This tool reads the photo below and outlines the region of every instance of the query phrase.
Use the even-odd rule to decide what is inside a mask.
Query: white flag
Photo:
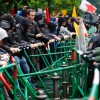
[[[76,37],[75,47],[79,50],[81,50],[83,53],[86,52],[86,42],[85,37],[86,29],[84,25],[83,20],[81,18],[79,25],[79,33],[78,37]],[[79,54],[79,60],[80,62],[83,61],[80,56]]]
[[[76,39],[76,47],[77,49],[82,51],[85,52],[86,52],[86,46],[85,33],[87,33],[85,26],[82,19],[81,18],[79,25],[79,34],[77,38]]]
[[[79,24],[79,37],[80,49],[81,51],[86,52],[86,46],[85,33],[87,33],[86,30],[85,26],[83,22],[83,20],[81,20],[81,22]]]
[[[86,0],[82,0],[82,1],[79,8],[80,9],[84,11],[89,13],[94,14],[97,9],[97,8],[87,1]]]

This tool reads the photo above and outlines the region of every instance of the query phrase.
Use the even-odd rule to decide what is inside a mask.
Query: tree
[[[80,4],[81,0],[29,0],[28,2],[28,6],[29,6],[36,9],[40,7],[43,9],[45,9],[45,8],[48,4],[49,1],[49,8],[52,14],[53,11],[54,13],[56,9],[56,5],[58,5],[58,6],[60,13],[62,9],[66,9],[70,14],[72,11],[74,6],[76,6],[76,8],[78,8]]]
[[[24,5],[28,5],[28,6],[37,10],[37,8],[40,8],[45,9],[48,4],[49,1],[49,8],[51,13],[56,11],[56,5],[58,5],[59,12],[61,12],[62,9],[65,9],[69,12],[67,13],[72,13],[73,7],[76,6],[77,10],[80,4],[81,0],[13,0],[12,1],[10,5],[10,6],[14,4],[12,3],[15,1],[17,1],[17,4],[18,8],[22,8]],[[6,1],[7,0],[2,0],[2,2]]]

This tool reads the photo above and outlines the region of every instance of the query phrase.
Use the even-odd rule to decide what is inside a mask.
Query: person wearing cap
[[[0,19],[2,20],[0,21],[4,20],[9,22],[10,26],[9,25],[7,26],[6,24],[6,27],[10,27],[10,29],[11,31],[14,27],[16,23],[16,20],[15,19],[11,14],[7,13],[5,14],[3,14]]]
[[[21,50],[19,48],[15,48],[7,46],[6,44],[5,46],[5,40],[7,40],[9,38],[9,34],[8,33],[10,29],[10,27],[11,27],[9,22],[6,20],[1,20],[0,25],[0,27],[6,31],[8,36],[6,39],[3,40],[4,44],[3,46],[7,51],[11,53],[11,52],[14,53],[19,52]],[[9,43],[7,42],[6,42],[7,44]]]
[[[30,29],[32,25],[31,21],[29,19],[22,17],[21,18],[21,22],[16,21],[18,22],[16,26],[16,30],[15,33],[16,37],[16,41],[19,43],[24,43],[24,45],[28,45],[29,46],[33,49],[38,46],[38,42],[34,39],[31,41],[32,40],[28,37],[28,33],[30,33]],[[20,19],[19,17],[18,21]],[[37,43],[37,44],[36,45],[36,43]]]
[[[20,50],[20,45],[25,45],[23,46],[27,45],[25,46],[30,45],[26,40],[26,37],[23,37],[26,35],[24,34],[27,30],[28,24],[30,27],[30,22],[25,18],[21,24],[25,31],[24,30],[24,32],[23,31],[19,32],[21,30],[18,31],[16,28],[17,31],[14,32],[8,33],[8,38],[6,39],[4,39],[4,45],[2,47],[11,54],[14,58],[17,65],[17,67],[18,65],[20,69],[21,67],[22,72],[25,73],[29,73],[30,72],[30,68],[25,57],[24,57],[22,52],[24,52]],[[0,23],[0,26],[5,29],[6,29],[7,22],[6,24],[5,22],[5,27],[3,27],[3,25],[4,23]],[[31,78],[28,79],[31,84],[34,88],[35,89],[38,89],[36,88],[35,88],[33,84],[32,83]],[[12,39],[16,41],[16,43],[14,42],[13,44],[12,41],[9,40]],[[9,39],[9,33],[10,35],[12,33],[12,35]],[[6,30],[6,32],[9,32],[9,30]],[[23,33],[22,33],[20,32],[23,32]]]
[[[1,48],[3,44],[3,39],[8,37],[7,33],[4,29],[0,28],[0,66],[6,66],[9,60],[9,55],[5,50]]]
[[[48,22],[47,26],[49,31],[51,32],[49,33],[52,33],[55,39],[59,41],[61,40],[61,37],[59,36],[57,36],[57,26],[54,22],[50,21],[51,22]]]
[[[6,20],[2,20],[0,23],[0,27],[1,27],[7,31],[10,29],[10,25],[8,21]]]
[[[11,33],[8,33],[7,32],[9,32],[10,28],[10,25],[8,21],[6,20],[2,20],[0,23],[0,27],[4,29],[6,31],[7,34],[7,38],[5,38],[3,39],[3,43],[2,48],[8,52],[11,56],[14,56],[15,61],[16,61],[18,66],[20,66],[20,67],[23,71],[25,73],[29,73],[30,71],[30,70],[25,57],[21,54],[21,51],[19,47],[21,45],[17,44],[13,44],[16,42],[12,43],[14,41],[10,41],[9,34]],[[15,40],[15,37],[12,37],[12,40]],[[5,34],[1,33],[1,36]]]
[[[8,38],[8,35],[6,31],[0,27],[0,67],[2,67],[7,66],[9,61],[10,55],[2,48],[1,48],[4,44],[3,40],[6,38]],[[9,94],[8,93],[8,92],[5,86],[2,84],[2,86],[0,88],[2,88],[4,95],[5,100],[12,100]]]
[[[22,17],[20,18],[22,18],[20,23],[19,21],[16,22],[18,22],[16,26],[15,36],[16,35],[15,37],[17,38],[15,38],[18,43],[23,44],[29,47],[30,47],[27,51],[29,54],[31,50],[32,51],[37,47],[39,42],[35,39],[33,37],[32,39],[28,37],[28,34],[30,34],[30,30],[32,22],[27,18]],[[19,20],[19,19],[18,18],[18,20]],[[33,69],[32,68],[32,70],[33,70]]]

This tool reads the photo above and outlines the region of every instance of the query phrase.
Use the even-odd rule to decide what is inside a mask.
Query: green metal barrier
[[[89,100],[98,100],[98,95],[99,85],[99,80],[100,82],[99,78],[100,80],[99,74],[99,70],[96,68],[95,67],[94,76],[93,84],[90,95],[88,99]]]
[[[94,59],[93,61],[90,56],[90,58],[85,54],[81,51],[76,49],[77,48],[73,48],[73,50],[75,50],[79,55],[80,53],[81,57],[89,63],[91,63],[92,66],[93,64],[95,68],[94,72],[94,76],[92,88],[89,96],[86,100],[99,100],[98,95],[99,91],[98,93],[99,89],[99,82],[100,84],[99,80],[100,76],[99,78],[99,71],[98,66],[99,66],[97,61],[96,63]],[[95,54],[97,53],[98,55],[98,51],[94,51],[94,55]],[[100,61],[99,58],[98,61]]]
[[[34,66],[34,65],[30,59],[30,57],[33,57],[42,56],[43,60],[46,65],[46,66],[47,67],[39,72],[43,72],[42,75],[43,73],[47,74],[50,74],[49,80],[51,78],[53,74],[52,73],[45,73],[45,71],[48,70],[52,69],[50,70],[54,69],[53,70],[59,69],[59,68],[61,65],[63,61],[69,62],[68,61],[64,59],[67,59],[70,55],[71,57],[71,51],[73,46],[72,45],[73,44],[76,42],[71,42],[67,43],[61,42],[60,45],[60,47],[56,48],[58,49],[59,48],[60,50],[60,52],[50,53],[50,51],[51,50],[47,49],[47,54],[42,54],[42,51],[38,48],[37,48],[40,54],[36,55],[30,55],[29,57],[27,53],[24,49],[24,52],[28,60],[31,64],[33,67],[35,71],[36,74],[37,72]],[[41,78],[38,72],[37,76],[39,77],[40,85],[41,83],[43,87],[41,88],[45,88],[44,89],[49,97],[50,97],[48,89],[46,86],[46,84],[44,84],[44,82],[45,78],[44,80],[42,79]],[[61,54],[60,59],[57,59],[57,56],[56,59],[58,60],[54,61],[53,62],[51,55],[56,55],[59,54],[57,55]],[[68,74],[67,72],[68,76],[67,80],[69,80],[70,75],[71,77],[72,71],[73,70],[69,70]],[[50,56],[50,59],[52,62],[51,66],[47,59],[46,56]],[[79,91],[81,91],[81,95],[85,96],[84,95],[84,94],[81,89],[82,88],[78,87]],[[78,75],[76,75],[80,72],[78,70],[78,73],[72,76],[78,77]],[[62,82],[62,79],[60,79],[59,83],[61,86]],[[74,87],[74,85],[80,83],[78,82],[74,82],[73,85]],[[60,73],[58,73],[62,71],[61,70],[58,72],[57,72],[59,76],[60,75],[61,77],[61,73]],[[80,81],[80,77],[79,76],[78,81]],[[72,99],[74,95],[74,94],[73,92]],[[68,45],[68,47],[66,46],[64,45]],[[59,63],[60,62],[60,64],[56,64]],[[74,70],[73,73],[75,73]],[[52,81],[51,79],[50,83]],[[75,89],[77,87],[76,85]],[[75,90],[76,89],[72,90],[75,91]],[[70,45],[71,44],[71,47]],[[77,69],[76,70],[77,72]],[[73,81],[73,78],[72,79]],[[85,86],[86,88],[86,85]],[[85,90],[86,92],[86,89]]]
[[[99,72],[97,71],[97,68],[95,72],[97,75],[95,75],[95,77],[94,77],[94,82],[93,83],[95,84],[93,85],[92,91],[89,98],[84,97],[83,99],[81,98],[81,100],[94,100],[93,98],[95,98],[95,100],[99,100],[97,99],[97,92],[98,92],[98,83],[99,83],[99,80],[96,79],[99,79],[99,74],[98,74]],[[32,75],[33,76],[33,75],[40,75],[41,74],[51,73],[51,72],[53,73],[58,71],[61,71],[61,70],[67,70],[71,68],[74,69],[76,67],[80,65],[76,65],[76,66],[70,66],[70,67],[66,67],[66,68],[60,68],[60,69],[56,69],[56,70],[45,71],[45,72],[37,72],[37,73],[26,74],[25,75],[23,74],[23,75],[18,75],[18,77],[26,77],[26,76],[29,76]],[[77,99],[70,99],[70,100],[80,100],[80,99],[77,98]],[[95,79],[95,78],[97,78]],[[2,97],[3,98],[3,96]],[[84,64],[83,64],[84,65]],[[5,69],[6,69],[6,68]],[[95,81],[96,80],[96,81]],[[74,85],[75,86],[75,85]],[[2,99],[3,100],[3,99]],[[35,99],[34,99],[35,100]],[[51,99],[50,100],[51,100]]]
[[[47,73],[54,73],[54,72],[63,71],[63,70],[67,70],[67,73],[69,69],[70,71],[72,71],[70,72],[72,74],[72,76],[74,76],[74,80],[73,77],[72,77],[72,82],[73,84],[72,87],[75,87],[72,89],[72,95],[71,96],[69,96],[69,98],[74,98],[74,99],[70,99],[70,100],[75,100],[75,98],[78,98],[82,96],[84,97],[85,96],[85,92],[83,92],[83,89],[81,89],[81,86],[79,86],[80,84],[78,84],[79,83],[78,81],[79,81],[80,77],[79,78],[77,77],[77,74],[75,73],[76,72],[75,69],[78,69],[78,71],[80,71],[79,69],[81,65],[82,68],[84,68],[84,66],[86,66],[86,64],[84,63],[82,64],[73,65],[73,66],[67,66],[63,68],[54,69],[54,70],[43,71],[43,72],[36,72],[37,73],[23,74],[21,73],[21,75],[18,75],[18,78],[20,78],[20,77],[27,77],[27,76],[36,76],[36,75],[47,74]],[[78,95],[81,94],[81,96],[78,97],[76,96],[76,91],[77,91]],[[84,98],[82,100],[87,100],[86,98]],[[30,91],[26,89],[25,91],[26,91],[27,94],[27,91]],[[52,97],[50,97],[51,98],[50,100],[54,99]],[[35,95],[35,98],[33,100],[35,100],[35,99],[37,100]],[[79,73],[78,73],[78,76],[79,76]],[[76,77],[75,77],[75,74],[76,74]],[[25,100],[28,100],[25,98]],[[77,80],[75,79],[78,78]],[[78,99],[76,99],[76,100],[78,100]],[[80,70],[83,71],[83,70]],[[81,76],[81,73],[80,76]],[[62,89],[59,89],[62,90]],[[5,69],[7,69],[5,68]],[[71,76],[69,75],[69,76]],[[67,80],[67,81],[69,81]],[[24,83],[26,85],[26,84]],[[76,89],[76,88],[78,88]],[[9,67],[8,67],[9,68]],[[72,73],[71,72],[72,72]],[[68,77],[67,77],[68,78]],[[78,89],[78,90],[77,90]],[[80,91],[80,92],[79,91]],[[16,92],[15,92],[16,93]],[[76,97],[75,96],[76,96]],[[60,97],[61,98],[61,97]],[[91,100],[91,99],[90,100]]]
[[[76,61],[73,62],[71,59],[72,47],[73,49],[75,41],[70,41],[68,40],[64,42],[62,41],[57,49],[56,46],[53,52],[50,51],[50,49],[46,49],[47,51],[46,55],[45,53],[44,55],[43,52],[40,47],[36,49],[39,51],[39,54],[35,55],[28,55],[25,49],[24,52],[24,53],[28,61],[31,65],[34,70],[34,73],[24,74],[20,68],[20,67],[17,66],[15,69],[17,68],[17,72],[9,65],[5,67],[0,68],[0,72],[1,72],[5,73],[8,78],[13,86],[12,91],[14,99],[15,100],[20,100],[20,97],[18,97],[17,93],[20,93],[22,99],[23,98],[25,100],[39,100],[43,97],[45,98],[41,100],[56,100],[57,96],[59,99],[57,100],[64,100],[68,99],[73,100],[80,100],[81,97],[81,100],[92,100],[87,97],[87,69],[88,65],[86,62],[82,63],[81,64],[78,60],[78,55]],[[31,61],[31,57],[42,57],[44,65],[45,64],[46,67],[43,69],[39,71],[37,71],[35,67],[33,62]],[[28,80],[28,78],[33,77],[36,76],[38,77],[38,81],[36,83],[37,86],[41,85],[39,89],[44,91],[45,94],[44,95],[41,91],[38,95],[37,92],[39,92],[34,90],[34,89]],[[96,93],[98,88],[98,84],[95,86],[94,84],[90,96],[91,99],[91,95],[97,100],[97,96],[95,96]],[[13,72],[14,70],[14,76],[11,76],[7,70],[9,67]],[[19,85],[18,87],[17,81],[21,83],[23,87],[22,89]],[[57,75],[56,79],[57,78],[57,79],[55,82],[54,78],[55,79],[54,75],[56,71]],[[40,76],[43,75],[45,74],[50,75],[43,78]],[[52,62],[49,62],[47,57],[48,55],[51,61]],[[2,99],[0,100],[3,100],[3,94],[1,94],[0,97],[2,97]],[[57,83],[56,84],[57,87],[55,87],[53,83]],[[52,59],[54,55],[56,59]],[[95,88],[96,92],[94,92],[94,87],[97,87]],[[71,62],[71,66],[69,63],[69,60]],[[16,64],[10,64],[13,66]],[[54,92],[54,87],[55,89],[56,92]],[[17,63],[14,61],[13,61],[13,62]],[[65,64],[62,63],[65,62]],[[2,90],[2,89],[0,90],[1,92]],[[30,96],[30,98],[27,97]],[[0,84],[2,84],[1,82]],[[57,88],[58,86],[58,90]],[[69,59],[70,57],[70,60]]]
[[[20,98],[21,97],[22,98],[25,100],[28,100],[28,96],[31,96],[32,100],[35,100],[36,95],[36,91],[34,90],[34,86],[33,88],[31,84],[28,80],[28,77],[19,78],[18,80],[17,75],[18,74],[23,74],[23,73],[20,68],[19,66],[15,66],[15,64],[17,62],[14,61],[14,59],[15,58],[11,57],[12,59],[11,60],[12,62],[16,62],[15,63],[14,64],[10,64],[4,67],[0,67],[0,72],[1,70],[0,77],[0,81],[1,79],[4,85],[5,85],[12,96],[13,100],[20,100]],[[4,78],[2,74],[2,71],[4,73],[12,86],[12,89],[10,85],[9,87],[9,85]],[[13,73],[14,71],[14,75],[12,77],[10,74],[7,69],[9,68]],[[23,89],[18,85],[18,81],[19,82],[23,85]],[[20,95],[20,96],[19,98],[19,93]]]
[[[72,76],[75,76],[74,70],[75,68],[79,68],[80,66],[80,65],[82,66],[80,67],[85,66],[87,65],[82,64],[78,64],[78,65],[66,67],[64,68],[60,68],[46,71],[33,73],[27,74],[23,75],[25,74],[21,75],[18,75],[18,77],[32,76],[36,75],[34,76],[44,74],[52,73],[64,70],[71,70],[69,69],[73,70]],[[74,79],[75,77],[73,77],[72,79],[72,83],[73,83],[72,87],[75,87],[73,91],[72,92],[72,96],[71,94],[70,98],[73,98],[75,93],[77,89],[76,88],[77,86],[79,93],[83,96],[85,96],[85,94],[81,88],[78,83],[79,83],[79,78],[80,80],[81,73],[79,77],[78,75],[76,78],[78,78],[78,80]],[[67,77],[69,79],[67,81],[70,79]],[[83,68],[84,68],[85,67],[83,67]]]
[[[14,82],[16,82],[16,78],[15,77],[17,76],[17,73],[16,73],[16,66],[15,63],[14,64],[11,64],[7,66],[2,66],[2,67],[0,67],[0,79],[2,83],[1,84],[5,85],[6,88],[7,88],[8,91],[8,90],[11,96],[13,96],[13,99],[15,100],[16,87],[14,83],[13,89],[11,87],[8,83],[4,77],[3,74],[4,70],[8,69],[9,68],[13,67],[14,68],[14,78],[13,78]],[[1,97],[1,100],[4,98],[2,96],[0,96]],[[18,100],[18,98],[16,97],[16,100]],[[2,91],[3,94],[3,91]],[[13,90],[13,89],[15,89]],[[2,94],[1,94],[2,95]]]
[[[2,89],[2,85],[3,85],[1,81],[0,82],[0,100],[4,100],[4,93],[2,92],[3,90]]]

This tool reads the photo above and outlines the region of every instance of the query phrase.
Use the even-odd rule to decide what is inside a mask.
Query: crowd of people
[[[54,45],[52,44],[56,41],[58,45],[57,46],[59,45],[59,41],[63,41],[71,37],[75,38],[76,36],[75,29],[73,25],[74,21],[75,22],[78,24],[79,24],[80,18],[75,18],[68,16],[66,17],[61,15],[54,18],[51,18],[51,21],[47,23],[46,24],[45,17],[45,13],[39,13],[37,12],[33,9],[26,6],[22,9],[22,10],[13,16],[9,13],[3,14],[0,18],[0,66],[6,66],[10,61],[10,57],[13,56],[17,65],[18,66],[19,66],[23,73],[27,73],[34,72],[34,71],[30,66],[27,61],[23,53],[23,49],[27,49],[26,50],[29,55],[39,54],[38,53],[37,47],[40,48],[46,53],[46,47],[49,43],[51,49],[51,53]],[[96,35],[94,34],[89,43],[89,45],[88,50],[93,49],[98,46],[100,46],[99,38],[98,36],[100,32],[100,24],[98,28],[97,26],[97,30],[93,33],[96,33]],[[44,66],[40,56],[36,58],[33,57],[32,60],[33,63],[38,72],[39,71],[44,68],[45,68],[45,64]],[[91,25],[88,22],[88,26],[86,23],[86,27],[89,31]],[[29,80],[32,84],[32,79],[30,79]],[[95,26],[95,24],[92,25]],[[10,71],[9,73],[11,74]],[[34,87],[36,90],[35,86]]]

